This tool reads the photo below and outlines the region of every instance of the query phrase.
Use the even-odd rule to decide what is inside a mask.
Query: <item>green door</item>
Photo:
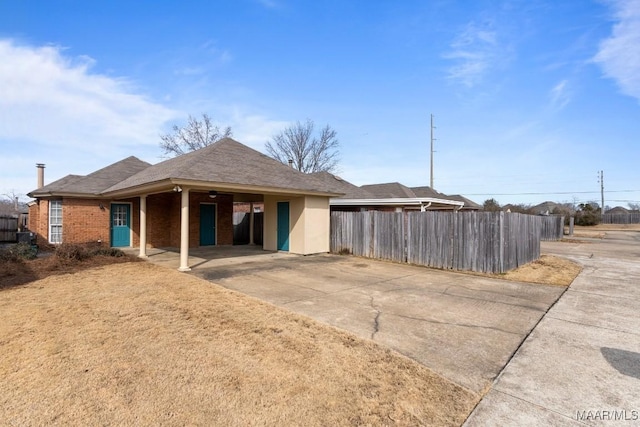
[[[131,227],[130,214],[130,204],[111,204],[111,247],[126,247],[130,246]]]
[[[200,204],[200,246],[207,246],[216,245],[216,204]]]
[[[277,202],[277,249],[283,251],[289,251],[289,235],[290,223],[289,202]]]

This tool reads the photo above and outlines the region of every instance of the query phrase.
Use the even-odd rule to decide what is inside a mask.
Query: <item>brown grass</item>
[[[582,268],[576,263],[567,259],[551,255],[545,255],[543,254],[540,259],[529,263],[506,273],[496,276],[508,280],[542,284],[564,286],[569,286],[580,272]]]
[[[0,425],[306,425],[461,425],[479,397],[446,380],[421,365],[380,346],[262,302],[181,273],[145,263],[130,263],[98,267],[70,274],[57,275],[0,291],[0,349]]]

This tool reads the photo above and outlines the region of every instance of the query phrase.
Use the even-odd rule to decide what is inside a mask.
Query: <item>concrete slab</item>
[[[640,305],[640,232],[608,232],[604,239],[591,239],[582,243],[543,243],[543,251],[573,258],[584,265],[584,270],[526,340],[496,380],[492,389],[478,405],[465,424],[469,426],[502,425],[640,425]]]
[[[348,256],[319,255],[306,257],[278,254],[277,258],[244,258],[245,262],[203,263],[194,266],[191,273],[226,287],[261,299],[386,345],[424,364],[445,377],[479,394],[488,387],[522,341],[565,288],[519,283]]]

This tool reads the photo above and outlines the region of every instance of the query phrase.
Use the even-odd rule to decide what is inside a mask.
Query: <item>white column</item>
[[[250,236],[249,243],[250,245],[254,245],[254,207],[253,202],[250,202],[250,209],[249,228],[249,232]]]
[[[189,190],[183,187],[181,194],[181,214],[180,249],[180,264],[179,271],[189,271],[191,270],[188,265],[189,247]]]
[[[147,207],[146,206],[146,195],[142,195],[140,198],[140,211],[139,215],[140,225],[140,234],[139,238],[140,242],[139,257],[142,258],[147,258],[146,250],[147,238],[147,234],[146,211]]]

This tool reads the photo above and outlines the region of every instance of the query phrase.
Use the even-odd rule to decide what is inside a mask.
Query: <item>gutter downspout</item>
[[[424,204],[421,205],[421,212],[424,212],[431,206],[432,202],[428,202],[426,205]]]

